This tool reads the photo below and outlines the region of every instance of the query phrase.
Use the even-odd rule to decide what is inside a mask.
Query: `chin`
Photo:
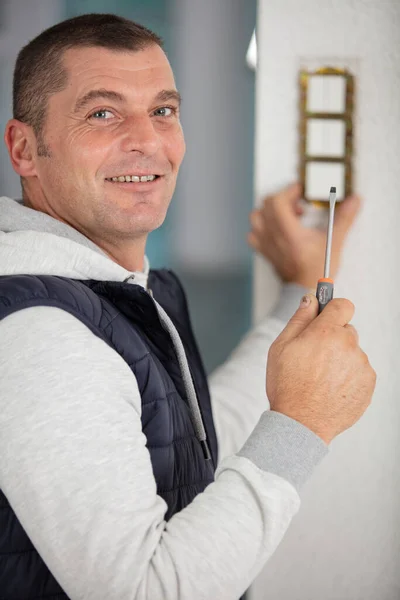
[[[124,219],[121,225],[124,230],[129,229],[130,232],[134,232],[140,234],[147,234],[159,228],[163,224],[166,215],[166,211],[156,211],[146,210],[144,211],[136,212],[129,217]]]
[[[170,202],[170,197],[152,195],[151,194],[134,197],[125,197],[122,194],[117,202],[113,199],[107,197],[107,208],[103,216],[110,223],[112,228],[122,232],[131,233],[135,231],[142,234],[149,233],[162,225],[165,219]]]

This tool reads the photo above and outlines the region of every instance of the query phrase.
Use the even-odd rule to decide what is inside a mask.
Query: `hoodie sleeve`
[[[157,492],[150,459],[141,425],[141,402],[136,380],[124,360],[80,321],[61,309],[43,306],[23,309],[4,318],[0,323],[0,486],[32,542],[52,573],[71,600],[202,600],[212,598],[235,600],[247,589],[278,545],[298,509],[301,478],[292,479],[293,464],[264,460],[269,454],[267,440],[291,420],[276,413],[264,413],[240,454],[227,456],[219,465],[214,482],[187,507],[165,522],[166,504]],[[290,445],[294,460],[305,465],[309,432],[299,424],[295,432],[292,427],[281,443]],[[307,476],[327,451],[322,441],[306,465]]]
[[[214,421],[218,440],[219,452],[219,461],[229,455],[237,453],[247,439],[259,420],[262,413],[269,409],[269,403],[266,393],[266,369],[268,352],[271,345],[281,332],[298,308],[301,297],[311,290],[295,284],[284,284],[282,288],[280,297],[275,307],[269,315],[247,334],[225,363],[213,372],[209,380]],[[296,431],[298,424],[290,418],[285,424],[281,435],[288,435],[291,425]],[[315,438],[315,444],[319,446],[319,438],[311,433],[310,442]],[[279,447],[280,456],[273,457],[279,461],[284,447]]]

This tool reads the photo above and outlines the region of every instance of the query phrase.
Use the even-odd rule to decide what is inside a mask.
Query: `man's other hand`
[[[270,261],[283,281],[296,283],[307,288],[315,288],[319,278],[323,276],[326,245],[326,231],[307,227],[302,224],[301,217],[304,211],[300,194],[301,186],[297,183],[289,186],[275,195],[266,197],[261,207],[252,211],[249,216],[252,229],[247,238],[249,245]],[[359,196],[355,195],[347,198],[342,202],[336,204],[330,276],[335,279],[339,266],[343,245],[349,230],[358,214],[361,202]]]

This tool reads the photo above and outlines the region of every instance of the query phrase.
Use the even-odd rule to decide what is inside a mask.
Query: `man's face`
[[[50,213],[73,226],[96,242],[100,240],[117,247],[126,241],[141,238],[162,224],[175,188],[178,171],[185,152],[185,145],[179,118],[179,100],[172,71],[166,56],[160,47],[153,45],[142,51],[113,52],[99,47],[68,50],[64,56],[64,64],[68,72],[68,85],[64,90],[50,97],[43,138],[50,155],[38,157],[36,170],[41,196]],[[114,182],[113,177],[134,176],[134,182]],[[137,177],[156,175],[155,181],[137,182]]]

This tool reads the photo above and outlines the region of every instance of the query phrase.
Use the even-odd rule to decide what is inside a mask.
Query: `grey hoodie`
[[[327,446],[307,428],[283,415],[269,410],[264,388],[267,350],[294,311],[304,290],[298,286],[284,286],[278,309],[246,336],[230,358],[210,378],[212,405],[219,446],[219,461],[215,481],[186,508],[165,523],[166,504],[157,493],[146,441],[141,429],[141,400],[135,376],[121,357],[80,321],[61,309],[44,306],[27,308],[12,314],[0,321],[0,486],[40,555],[71,600],[236,600],[249,586],[278,545],[300,505],[298,491],[327,451]],[[0,275],[43,274],[82,279],[129,281],[147,288],[148,260],[142,273],[131,273],[111,260],[100,248],[76,230],[50,216],[24,206],[22,202],[4,197],[0,199]],[[182,346],[179,354],[183,377],[190,379]]]

